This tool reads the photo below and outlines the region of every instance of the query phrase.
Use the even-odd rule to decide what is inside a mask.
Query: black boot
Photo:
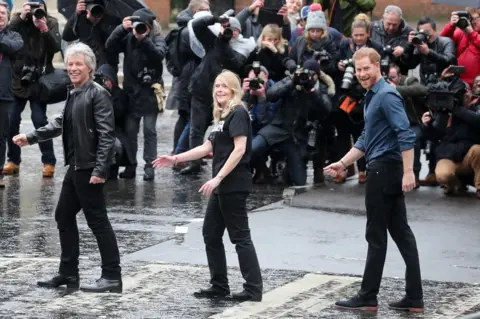
[[[253,296],[246,291],[244,290],[241,292],[232,294],[232,299],[236,301],[254,301],[258,302],[262,301],[262,295],[257,296]]]
[[[211,287],[207,289],[201,289],[193,294],[196,298],[210,298],[214,299],[219,298],[224,298],[229,295],[229,291],[222,290],[218,288],[216,288],[212,286],[213,287]]]
[[[154,180],[155,176],[155,174],[154,170],[152,166],[146,166],[144,170],[144,175],[143,177],[144,181],[150,181]]]
[[[405,311],[420,313],[424,312],[424,303],[422,299],[417,300],[413,300],[405,296],[400,301],[389,303],[388,307],[391,309]]]
[[[47,281],[38,281],[37,284],[39,287],[48,288],[55,288],[66,285],[68,290],[69,289],[78,289],[79,287],[79,276],[64,276],[60,274]]]
[[[91,286],[83,286],[79,289],[85,292],[95,292],[100,293],[105,292],[118,293],[122,293],[123,287],[122,280],[112,280],[101,277],[100,279],[96,280],[95,284]]]
[[[197,161],[191,161],[188,166],[180,171],[180,174],[183,175],[189,175],[196,174],[200,172],[201,172],[201,164]]]
[[[336,302],[335,305],[340,308],[368,311],[377,311],[378,303],[377,299],[373,298],[367,299],[358,295],[357,295],[349,299]]]
[[[127,166],[123,172],[119,174],[119,177],[123,179],[132,179],[136,177],[136,166]]]
[[[112,165],[110,168],[108,176],[109,181],[110,180],[117,180],[118,178],[119,168],[120,167],[116,165]]]

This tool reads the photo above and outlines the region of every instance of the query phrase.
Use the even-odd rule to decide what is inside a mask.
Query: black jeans
[[[190,120],[190,149],[192,149],[203,144],[206,130],[210,126],[213,117],[212,112],[212,105],[208,104],[192,95],[191,109]]]
[[[211,277],[210,283],[216,288],[226,292],[230,292],[227,275],[227,267],[225,250],[222,238],[226,227],[231,241],[235,246],[238,256],[241,273],[246,282],[243,287],[250,295],[255,296],[262,295],[263,286],[260,268],[255,249],[251,238],[246,205],[247,193],[229,193],[225,194],[212,194],[209,200],[203,226],[203,234]]]
[[[76,218],[78,212],[83,209],[88,226],[92,231],[96,238],[102,261],[102,277],[113,280],[121,278],[121,272],[119,252],[116,237],[108,218],[107,213],[105,199],[103,190],[104,184],[90,184],[92,169],[75,171],[71,165],[64,178],[60,195],[55,214],[55,217],[59,231],[61,250],[61,257],[59,273],[66,276],[74,276],[78,275],[79,241],[79,235]]]
[[[419,259],[415,237],[407,221],[407,215],[404,195],[402,189],[403,168],[401,162],[389,162],[375,161],[367,167],[366,200],[367,217],[366,234],[366,239],[368,243],[368,251],[366,264],[361,289],[359,294],[368,298],[376,297],[379,291],[387,250],[388,231],[395,242],[406,264],[406,295],[415,300],[422,299],[423,295]]]
[[[9,136],[9,106],[14,102],[6,101],[0,101],[0,164],[2,168],[5,162],[6,150],[7,140]],[[0,179],[3,179],[3,175],[0,171]]]

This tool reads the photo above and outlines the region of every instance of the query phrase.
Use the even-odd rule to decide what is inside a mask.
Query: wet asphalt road
[[[256,244],[264,279],[265,294],[263,303],[244,303],[239,305],[229,301],[197,300],[191,296],[192,291],[208,286],[208,272],[201,234],[201,227],[206,201],[197,191],[210,176],[209,166],[205,166],[205,172],[197,177],[183,177],[169,169],[157,170],[155,182],[143,182],[141,166],[135,180],[110,181],[106,186],[109,215],[119,243],[122,258],[124,294],[89,294],[78,292],[63,297],[63,290],[44,290],[36,287],[36,280],[54,275],[58,266],[59,245],[57,231],[53,216],[65,169],[62,165],[61,140],[56,139],[55,148],[58,161],[56,177],[52,179],[42,179],[39,146],[31,146],[23,149],[23,162],[19,176],[7,178],[7,188],[0,192],[0,318],[210,318],[371,318],[453,318],[480,308],[480,286],[472,282],[424,281],[426,308],[425,314],[414,315],[402,314],[388,310],[385,303],[403,296],[404,280],[392,277],[384,279],[379,297],[380,309],[377,315],[362,314],[340,311],[332,307],[334,301],[354,294],[360,286],[359,277],[346,274],[362,274],[364,259],[349,259],[348,254],[338,255],[333,247],[325,250],[325,243],[334,243],[339,237],[343,246],[357,245],[360,250],[366,248],[363,239],[364,220],[357,216],[347,216],[288,207],[278,204],[283,190],[278,187],[257,186],[248,201],[249,209],[261,208],[250,214],[253,240]],[[78,215],[81,244],[80,270],[82,283],[89,283],[98,278],[100,260],[94,238],[87,226],[83,214]],[[158,120],[159,154],[170,152],[175,115],[163,113]],[[242,282],[234,249],[225,236],[231,290],[240,291]],[[322,272],[333,267],[329,260],[348,263],[345,268],[339,267],[330,272]],[[49,106],[49,118],[59,113],[62,105]],[[396,251],[393,260],[389,257],[387,262],[401,268],[401,261]],[[20,131],[27,132],[33,128],[31,121],[25,120]],[[26,110],[23,119],[28,119],[30,113]],[[143,163],[140,150],[139,163]]]

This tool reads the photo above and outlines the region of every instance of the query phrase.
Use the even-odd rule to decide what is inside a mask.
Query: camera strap
[[[43,75],[41,76],[46,75],[47,59],[47,52],[45,52],[45,56],[43,65],[41,75]]]

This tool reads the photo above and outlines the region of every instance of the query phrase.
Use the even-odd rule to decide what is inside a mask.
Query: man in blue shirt
[[[388,305],[393,309],[420,312],[424,310],[422,285],[418,253],[415,237],[407,221],[404,193],[413,190],[416,184],[413,169],[415,135],[411,129],[404,107],[404,102],[399,93],[382,78],[380,67],[380,55],[373,48],[362,48],[353,55],[355,66],[356,76],[362,87],[368,91],[365,98],[364,117],[365,124],[364,131],[352,149],[339,161],[325,168],[326,173],[334,177],[345,174],[348,166],[364,156],[367,163],[366,202],[367,216],[366,239],[368,243],[368,254],[361,288],[357,295],[346,301],[340,301],[335,304],[343,308],[376,311],[378,306],[377,299],[387,251],[387,229],[396,244],[406,264],[406,296],[399,301]]]

